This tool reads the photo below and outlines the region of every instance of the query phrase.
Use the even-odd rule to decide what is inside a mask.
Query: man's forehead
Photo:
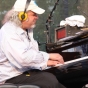
[[[28,14],[38,14],[34,12],[30,10],[31,11],[27,11]]]

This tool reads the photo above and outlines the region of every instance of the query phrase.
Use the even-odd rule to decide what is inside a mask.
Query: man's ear
[[[18,16],[21,21],[23,21],[27,20],[28,16],[27,13],[21,12],[20,12]]]

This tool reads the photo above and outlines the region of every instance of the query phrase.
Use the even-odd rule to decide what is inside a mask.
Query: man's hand
[[[49,55],[49,59],[47,63],[48,66],[54,66],[58,64],[63,64],[64,62],[63,58],[60,54],[56,53],[50,53]]]

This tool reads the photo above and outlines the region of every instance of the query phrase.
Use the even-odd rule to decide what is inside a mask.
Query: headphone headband
[[[27,0],[24,12],[25,13],[28,7],[28,5],[29,5],[31,0]]]

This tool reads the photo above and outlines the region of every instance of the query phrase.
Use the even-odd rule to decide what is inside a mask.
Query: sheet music
[[[86,57],[79,58],[77,59],[64,62],[64,64],[58,64],[54,67],[61,66],[62,66],[66,64],[70,64],[74,62],[80,61],[88,59],[88,56],[84,56]]]

